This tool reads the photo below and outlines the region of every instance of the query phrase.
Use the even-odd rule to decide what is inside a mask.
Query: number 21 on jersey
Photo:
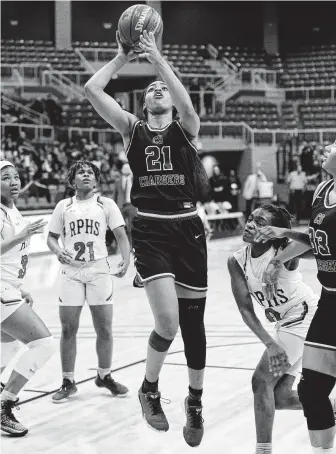
[[[315,230],[313,227],[309,227],[309,237],[313,252],[315,255],[319,255],[326,256],[331,255],[330,250],[328,244],[328,236],[325,231],[319,229]]]
[[[167,171],[174,169],[171,162],[171,153],[170,146],[164,146],[161,148],[155,145],[150,145],[152,146],[147,146],[145,150],[147,171],[151,172],[152,171],[162,171],[160,170]]]

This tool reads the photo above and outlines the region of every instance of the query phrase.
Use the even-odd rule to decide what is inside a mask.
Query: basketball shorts
[[[171,215],[167,214],[160,217],[152,217],[148,214],[138,212],[132,222],[132,237],[135,265],[142,282],[146,282],[167,276],[175,278],[175,283],[190,290],[203,291],[207,290],[207,252],[206,239],[203,224],[197,212],[185,213]]]
[[[322,289],[321,297],[318,303],[318,308],[308,331],[305,343],[307,346],[311,346],[317,348],[336,351],[336,294],[328,293],[326,290]]]
[[[22,297],[21,292],[19,288],[15,287],[9,283],[2,281],[0,282],[1,304],[1,323],[10,316],[23,304],[25,304],[25,300]]]
[[[304,301],[289,309],[282,318],[275,326],[275,331],[273,337],[276,342],[283,347],[287,354],[288,360],[292,367],[288,370],[288,374],[295,376],[301,372],[302,366],[302,359],[305,339],[311,323],[315,314],[317,307],[317,295],[308,302]]]
[[[69,265],[64,265],[61,270],[60,283],[59,304],[62,306],[83,306],[86,300],[89,305],[104,305],[113,303],[113,284],[110,267],[107,259],[102,259],[94,262],[87,262],[83,264]]]

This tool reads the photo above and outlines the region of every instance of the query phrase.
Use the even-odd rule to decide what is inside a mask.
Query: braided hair
[[[266,204],[258,207],[268,212],[272,217],[272,223],[275,227],[279,227],[288,229],[292,229],[292,222],[293,216],[289,213],[287,209],[273,204]],[[283,249],[287,246],[288,242],[288,238],[280,238],[272,240],[272,243],[275,249]]]
[[[100,171],[98,167],[91,162],[86,160],[79,160],[74,163],[69,169],[67,177],[69,186],[73,187],[74,189],[74,182],[75,176],[78,170],[84,167],[89,167],[93,170],[97,184],[99,183],[100,177]]]

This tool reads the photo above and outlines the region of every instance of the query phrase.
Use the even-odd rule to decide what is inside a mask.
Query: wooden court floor
[[[75,376],[80,391],[70,402],[56,405],[51,402],[51,395],[61,384],[61,374],[59,354],[55,355],[45,367],[39,371],[21,394],[20,409],[17,413],[18,419],[28,426],[30,433],[22,439],[13,439],[4,435],[1,439],[2,454],[106,454],[186,454],[192,449],[184,441],[182,431],[185,418],[182,407],[188,384],[182,344],[180,334],[174,341],[164,366],[160,380],[161,395],[172,402],[162,405],[170,423],[170,431],[162,434],[149,429],[142,419],[137,392],[144,376],[147,341],[153,326],[153,320],[143,289],[132,288],[134,269],[132,265],[126,276],[119,280],[115,279],[113,377],[130,388],[130,396],[125,399],[114,398],[106,391],[96,387],[93,380],[96,374],[95,336],[88,308],[83,309],[78,338],[76,371]],[[253,334],[243,324],[231,293],[230,281],[226,266],[228,256],[243,244],[238,237],[211,241],[209,245],[209,290],[205,320],[207,336],[207,365],[203,398],[205,427],[205,437],[197,452],[201,454],[253,454],[255,446],[253,399],[250,383],[253,370],[264,348]],[[59,267],[54,257],[48,255],[31,259],[27,280],[27,287],[35,298],[35,308],[58,340],[60,336],[57,300],[57,279]],[[310,450],[303,413],[296,411],[280,411],[276,413],[274,436],[274,454],[309,454]],[[301,270],[305,280],[318,292],[320,288],[316,278],[315,261],[301,261]],[[119,257],[111,257],[112,267],[117,265]],[[257,309],[259,315],[264,320],[263,313]]]

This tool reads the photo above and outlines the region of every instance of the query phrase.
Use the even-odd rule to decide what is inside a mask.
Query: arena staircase
[[[17,110],[25,116],[23,117],[32,123],[37,125],[44,124],[44,125],[49,124],[49,119],[47,115],[37,112],[31,109],[23,104],[13,100],[2,94],[1,99],[2,103],[2,108],[4,111],[13,109],[13,108]]]

